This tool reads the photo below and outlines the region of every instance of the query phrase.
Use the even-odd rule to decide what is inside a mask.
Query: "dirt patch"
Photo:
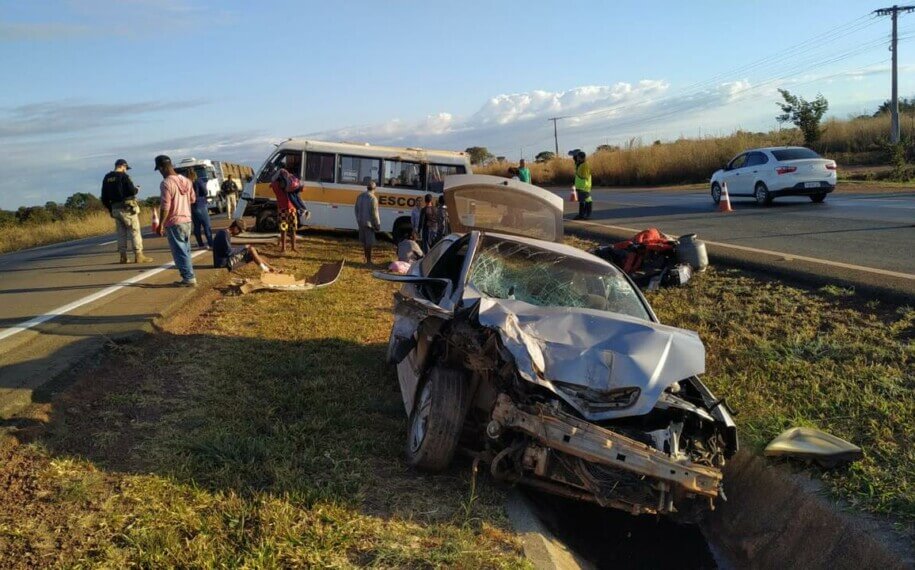
[[[725,553],[729,561],[739,567],[772,568],[875,568],[898,569],[911,568],[915,563],[910,541],[913,537],[902,537],[884,521],[841,512],[846,506],[826,499],[821,486],[799,474],[792,474],[785,465],[774,466],[761,458],[743,451],[726,468],[727,500],[704,522],[704,531],[711,542]]]

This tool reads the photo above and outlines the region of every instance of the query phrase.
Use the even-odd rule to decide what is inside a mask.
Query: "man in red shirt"
[[[289,234],[291,245],[291,251],[296,252],[296,232],[298,224],[297,210],[291,201],[285,187],[288,183],[289,177],[289,173],[284,169],[280,169],[274,176],[270,186],[276,197],[279,228],[280,232],[280,252],[285,252],[286,248],[286,235]]]
[[[190,180],[176,173],[169,156],[160,155],[155,158],[155,168],[161,175],[163,179],[160,185],[160,195],[161,199],[160,212],[161,223],[158,230],[159,235],[166,235],[176,267],[183,279],[175,285],[189,287],[197,287],[197,282],[193,268],[190,250],[191,218],[191,206],[197,199]]]

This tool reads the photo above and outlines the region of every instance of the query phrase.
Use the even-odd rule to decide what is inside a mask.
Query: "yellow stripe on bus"
[[[310,186],[305,186],[301,194],[301,198],[305,202],[327,203],[337,205],[354,205],[357,197],[363,190],[335,188],[326,188]],[[385,189],[380,189],[376,191],[380,207],[395,209],[408,209],[413,207],[417,200],[422,200],[425,193],[420,191],[411,195],[390,192]],[[273,193],[268,183],[258,183],[255,187],[255,196],[272,197]]]

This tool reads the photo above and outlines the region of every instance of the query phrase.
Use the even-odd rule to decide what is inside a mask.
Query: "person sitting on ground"
[[[423,258],[423,253],[418,243],[410,236],[405,236],[397,245],[397,249],[398,261],[401,261],[411,263]]]
[[[246,230],[245,221],[236,218],[227,228],[218,232],[214,238],[213,255],[214,268],[226,268],[231,271],[252,261],[258,264],[263,272],[275,272],[275,270],[267,264],[252,245],[245,245],[240,247],[232,248],[231,237],[238,235]]]

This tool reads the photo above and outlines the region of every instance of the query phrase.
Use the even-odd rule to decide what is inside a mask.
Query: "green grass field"
[[[0,567],[408,567],[525,568],[517,538],[510,532],[501,507],[505,491],[462,459],[445,474],[429,476],[408,469],[401,458],[407,422],[393,370],[383,363],[393,287],[371,279],[368,269],[353,261],[333,287],[305,293],[262,293],[236,297],[209,290],[158,333],[138,343],[110,344],[96,367],[86,372],[50,403],[39,404],[7,422],[0,448]],[[709,352],[705,382],[736,409],[744,445],[757,449],[786,426],[816,425],[863,446],[866,459],[846,470],[813,473],[856,509],[890,515],[904,526],[915,522],[913,341],[915,310],[872,303],[860,304],[850,292],[832,287],[812,292],[756,279],[739,271],[709,271],[685,288],[654,293],[650,300],[664,322],[699,331]],[[311,274],[321,262],[361,259],[356,240],[309,234],[299,256],[279,257],[269,251],[270,259],[302,276]]]

